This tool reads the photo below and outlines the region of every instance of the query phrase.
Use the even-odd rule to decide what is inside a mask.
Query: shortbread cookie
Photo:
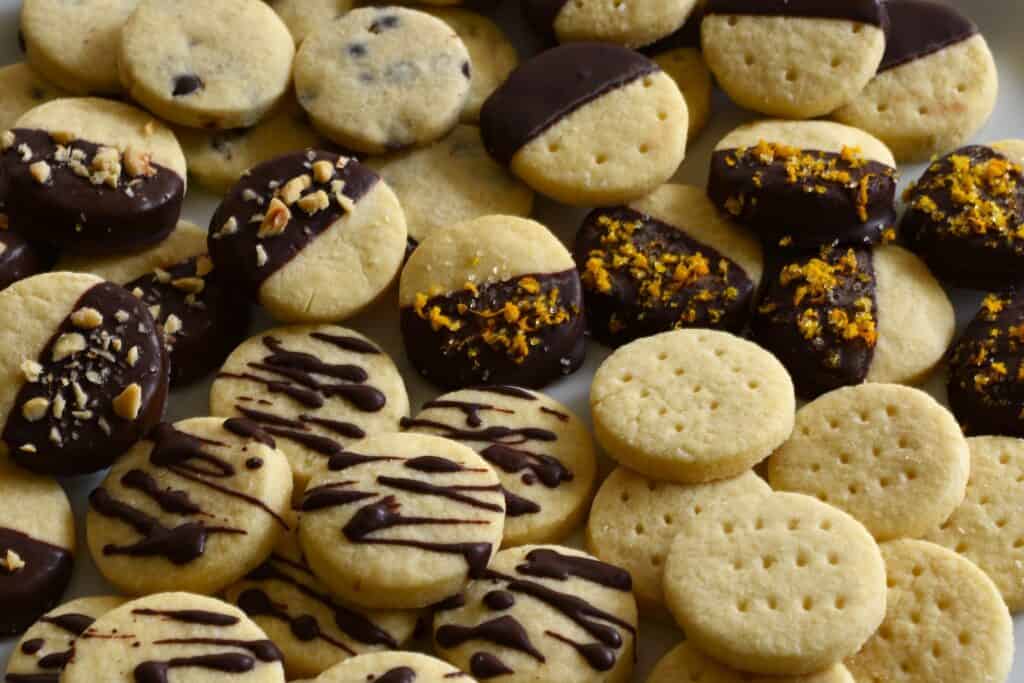
[[[665,655],[657,664],[645,683],[678,683],[682,681],[700,681],[704,683],[854,683],[852,676],[843,664],[836,664],[822,672],[801,676],[791,676],[760,678],[728,668],[705,655],[688,642],[683,642]]]
[[[825,115],[853,100],[873,77],[882,59],[886,43],[884,6],[880,0],[863,0],[855,2],[817,2],[810,0],[758,2],[750,0],[710,0],[701,27],[703,52],[711,70],[730,98],[742,107],[779,118],[802,119]]]
[[[247,303],[216,276],[211,259],[207,255],[207,234],[205,230],[187,221],[181,221],[172,233],[156,245],[143,251],[103,258],[73,257],[60,260],[55,269],[91,273],[124,287],[146,305],[163,334],[171,359],[171,386],[181,386],[198,380],[220,365],[236,345],[243,339],[249,324],[250,312]]]
[[[658,187],[674,174],[685,155],[688,120],[686,103],[674,82],[655,62],[627,49],[607,44],[585,43],[564,45],[539,54],[518,67],[484,104],[480,119],[484,143],[491,155],[534,189],[558,201],[572,205],[610,205],[637,199]]]
[[[0,619],[0,636],[6,637],[24,631],[41,615],[58,603],[71,578],[75,545],[75,521],[66,495],[58,482],[26,472],[4,459],[0,459],[0,497],[8,503],[0,507],[0,601],[4,606]]]
[[[699,49],[695,47],[673,47],[673,48],[655,52],[645,51],[675,82],[684,97],[688,111],[688,141],[692,142],[705,128],[710,118],[713,81],[710,71]]]
[[[693,644],[722,662],[746,671],[769,675],[813,674],[858,651],[880,624],[885,614],[885,568],[879,548],[866,529],[850,516],[811,497],[789,493],[774,493],[769,496],[728,500],[682,522],[666,562],[665,585],[667,605]]]
[[[376,683],[449,683],[453,679],[463,683],[474,683],[474,679],[470,678],[467,674],[438,659],[417,652],[382,652],[362,655],[348,660],[332,668],[316,679],[316,683],[361,683],[369,681]]]
[[[6,130],[13,127],[18,118],[31,109],[62,95],[60,90],[42,79],[26,63],[17,63],[0,68],[0,88],[4,93],[4,97],[0,104],[0,130]]]
[[[295,85],[299,101],[322,133],[344,147],[369,154],[378,154],[439,139],[456,124],[469,96],[472,72],[469,51],[454,30],[440,19],[412,9],[390,6],[357,8],[320,27],[302,43],[295,61]]]
[[[482,681],[497,677],[508,683],[558,680],[567,683],[624,683],[630,679],[637,647],[637,612],[628,571],[598,561],[583,552],[558,546],[522,546],[501,551],[484,574],[470,584],[465,593],[439,607],[434,624],[434,641],[440,655]]]
[[[864,129],[884,141],[901,161],[922,161],[960,146],[985,124],[995,107],[998,88],[996,65],[986,42],[973,22],[949,5],[931,0],[891,0],[885,3],[889,23],[886,51],[876,76],[849,104],[833,113],[837,120]]]
[[[0,291],[18,281],[34,275],[43,269],[43,264],[36,248],[18,233],[8,229],[0,229]]]
[[[251,128],[217,131],[179,127],[176,131],[188,163],[188,171],[194,180],[205,188],[219,194],[225,194],[251,168],[274,158],[294,151],[322,146],[322,138],[312,127],[306,114],[299,106],[293,95],[289,94],[279,106],[264,119]]]
[[[637,3],[617,3],[612,0],[585,3],[571,2],[567,0],[524,0],[523,12],[534,29],[542,36],[555,38],[559,42],[590,42],[613,43],[633,48],[648,45],[668,36],[680,28],[696,5],[696,0],[659,0]]]
[[[859,247],[821,247],[817,252],[775,251],[770,259],[767,278],[751,324],[754,340],[774,353],[786,365],[800,395],[809,399],[841,386],[858,384],[864,381],[903,383],[914,383],[924,378],[943,358],[955,332],[955,311],[946,293],[919,258],[898,246]]]
[[[399,298],[402,332],[406,350],[413,367],[434,384],[452,389],[479,384],[509,384],[539,388],[580,368],[585,354],[583,299],[580,278],[571,255],[553,234],[539,223],[523,218],[495,215],[467,221],[435,231],[414,251],[401,275]]]
[[[64,0],[27,0],[21,5],[20,30],[28,63],[48,80],[69,92],[81,95],[118,95],[121,91],[117,68],[117,50],[122,27],[138,4],[138,0],[93,0],[89,2],[68,2]]]
[[[295,495],[301,495],[310,477],[323,470],[329,457],[341,453],[348,444],[374,433],[399,431],[400,419],[409,415],[409,401],[401,375],[391,358],[373,342],[359,333],[337,325],[277,327],[249,339],[237,348],[226,361],[211,388],[210,407],[211,414],[225,417],[240,416],[255,422],[274,437],[289,461],[295,480]]]
[[[895,161],[884,144],[862,131],[827,121],[781,121],[765,120],[740,126],[719,142],[712,157],[708,193],[714,203],[741,222],[757,230],[765,239],[783,246],[812,248],[837,242],[844,245],[875,243],[888,236],[896,221],[895,197],[896,181]]]
[[[446,137],[425,147],[367,159],[366,165],[377,171],[397,195],[405,214],[409,235],[409,248],[413,248],[435,230],[487,215],[498,214],[527,217],[531,213],[534,199],[532,190],[491,159],[484,148],[477,128],[467,125],[459,125]]]
[[[306,36],[315,31],[322,26],[333,21],[348,12],[356,3],[352,0],[268,0],[268,4],[281,18],[291,33],[296,46],[302,43]]]
[[[995,585],[984,573],[969,561],[944,548],[923,541],[899,540],[881,545],[888,578],[886,619],[860,652],[845,662],[856,681],[885,681],[889,683],[984,683],[1007,680],[1012,663],[1014,647],[1012,621]]]
[[[996,288],[1015,283],[1024,264],[1024,173],[1018,151],[1024,144],[1020,141],[967,146],[931,163],[926,172],[904,195],[908,208],[901,222],[901,232],[913,250],[920,254],[939,276],[955,285]]]
[[[666,556],[682,522],[686,519],[698,516],[716,504],[744,496],[767,495],[771,490],[764,481],[750,470],[737,477],[704,484],[685,485],[651,481],[623,467],[618,467],[603,483],[594,501],[587,527],[587,548],[602,560],[628,570],[633,580],[633,590],[642,610],[659,615],[664,609],[663,573]]]
[[[225,591],[225,599],[239,607],[259,626],[263,628],[282,652],[284,666],[289,679],[316,676],[339,662],[364,653],[397,648],[411,637],[416,626],[417,614],[411,611],[362,610],[337,601],[314,575],[305,560],[298,543],[297,514],[291,513],[286,518],[293,531],[283,535],[267,560]]]
[[[679,328],[694,327],[721,329],[737,332],[745,328],[762,273],[762,247],[752,235],[728,219],[708,199],[701,188],[667,183],[646,197],[624,206],[595,210],[588,215],[576,236],[574,256],[582,271],[588,325],[596,339],[615,347],[644,336]]]
[[[979,311],[949,353],[949,374],[947,386],[950,407],[965,432],[970,435],[991,434],[1024,437],[1024,338],[1024,300],[1014,289],[998,294],[990,294],[984,300]]]
[[[238,609],[214,598],[179,592],[152,595],[129,602],[102,615],[75,643],[75,654],[60,677],[66,683],[155,683],[170,680],[209,681],[229,679],[238,683],[285,683],[281,653],[259,628]]]
[[[124,598],[110,596],[81,598],[64,604],[43,616],[31,626],[11,653],[7,665],[5,680],[9,683],[54,683],[59,680],[60,673],[74,655],[74,643],[100,616],[126,602]]]
[[[506,512],[503,546],[560,541],[577,527],[586,515],[596,475],[596,452],[587,426],[564,405],[543,394],[515,387],[500,386],[479,387],[448,393],[428,402],[414,419],[403,419],[402,426],[409,431],[430,433],[467,444],[479,453],[497,472],[503,488]]]
[[[92,275],[58,272],[23,279],[0,293],[0,415],[5,422],[0,438],[0,452],[28,469],[50,475],[73,475],[102,470],[124,453],[161,418],[167,396],[169,364],[162,337],[145,305],[123,288]]]
[[[158,592],[172,587],[204,594],[216,594],[262,563],[288,527],[283,515],[291,500],[292,489],[287,460],[276,447],[274,439],[249,420],[206,417],[161,424],[115,465],[99,488],[90,493],[86,528],[90,551],[99,571],[122,592],[137,595]]]
[[[150,245],[166,236],[178,221],[185,190],[185,159],[173,133],[146,113],[131,106],[114,101],[91,98],[56,99],[26,112],[2,138],[3,158],[7,186],[6,209],[12,229],[62,247],[106,253],[130,250]]]
[[[279,320],[290,322],[335,322],[358,313],[374,301],[396,277],[405,253],[407,234],[404,213],[393,191],[370,169],[356,160],[325,151],[305,150],[285,155],[254,167],[228,192],[211,219],[209,250],[218,270]]]
[[[1020,508],[1024,477],[1024,440],[1007,437],[976,437],[968,439],[971,456],[971,471],[965,500],[941,526],[926,535],[925,539],[953,550],[977,565],[995,582],[1010,610],[1015,612],[1024,609],[1024,562],[1021,557],[1024,534],[1024,524],[1017,512]]]
[[[169,3],[164,0],[141,0],[122,30],[117,52],[120,81],[131,97],[166,120],[186,126],[220,129],[237,128],[254,125],[283,98],[289,85],[295,49],[291,34],[283,22],[265,3],[254,0],[179,0]]]
[[[750,342],[724,332],[708,330],[677,330],[638,340],[618,349],[598,368],[591,387],[590,400],[596,438],[605,451],[618,462],[653,479],[686,483],[704,482],[739,475],[765,458],[789,437],[793,425],[795,402],[793,385],[784,367],[769,353]]]
[[[376,434],[331,459],[321,473],[312,478],[300,504],[299,540],[308,563],[334,594],[358,605],[373,608],[423,608],[461,591],[470,578],[481,576],[501,544],[505,508],[499,478],[484,459],[467,446],[430,434]]]
[[[925,392],[901,385],[871,383],[835,390],[804,406],[798,413],[793,435],[768,461],[768,477],[773,488],[809,494],[848,512],[864,524],[879,541],[906,537],[919,538],[944,522],[964,499],[970,464],[969,448],[952,414]]]
[[[462,8],[420,8],[426,12],[440,19],[450,26],[464,43],[470,56],[471,70],[470,92],[459,119],[465,123],[475,123],[479,120],[480,110],[484,102],[506,79],[519,63],[518,52],[500,26],[490,19],[478,13],[463,9]]]

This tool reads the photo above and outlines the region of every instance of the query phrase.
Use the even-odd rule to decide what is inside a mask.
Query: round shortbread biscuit
[[[971,470],[965,500],[941,526],[929,532],[924,538],[956,552],[981,568],[996,584],[1011,611],[1016,612],[1024,609],[1024,521],[1018,513],[1024,488],[1024,440],[1007,437],[976,437],[968,439],[971,455]]]
[[[448,683],[454,679],[462,683],[476,683],[467,674],[438,659],[420,653],[396,651],[366,654],[347,660],[331,668],[314,680],[306,683],[361,683],[375,681],[379,683]]]
[[[678,330],[640,339],[618,349],[598,369],[591,386],[590,401],[596,437],[607,453],[622,464],[655,479],[687,483],[702,482],[739,475],[761,461],[790,436],[795,412],[794,387],[785,369],[771,354],[752,343],[727,333],[707,330]]]
[[[805,119],[827,114],[854,99],[874,75],[885,50],[885,12],[881,2],[752,2],[748,0],[710,0],[701,27],[703,53],[718,82],[732,100],[745,108],[782,118]]]
[[[713,82],[711,74],[699,49],[695,47],[679,47],[660,52],[652,56],[653,60],[674,80],[686,101],[688,112],[688,142],[692,142],[703,130],[709,121],[711,113]]]
[[[62,96],[61,91],[41,78],[26,63],[17,63],[0,68],[0,89],[5,93],[0,105],[0,130],[6,130],[13,127],[18,118],[31,109],[44,103]]]
[[[765,495],[771,491],[768,485],[751,470],[737,477],[703,484],[685,485],[651,481],[623,467],[618,467],[603,483],[594,500],[586,532],[587,548],[598,558],[629,571],[633,581],[633,590],[642,610],[660,615],[664,610],[663,572],[665,560],[682,521],[692,516],[696,517],[716,504],[744,496]]]
[[[857,654],[847,659],[845,663],[857,682],[916,683],[988,683],[1008,680],[1014,652],[1013,623],[996,587],[988,576],[969,561],[944,548],[924,541],[898,540],[881,545],[887,574],[887,603],[885,619],[876,633]]]
[[[666,562],[665,587],[667,605],[689,638],[699,648],[732,667],[768,675],[808,674],[821,670],[858,651],[885,617],[885,565],[876,542],[862,525],[844,512],[802,494],[774,493],[768,496],[728,500],[682,523]]]
[[[886,52],[877,74],[850,103],[834,112],[833,116],[841,122],[864,129],[884,141],[901,162],[922,161],[960,146],[985,124],[995,107],[998,89],[998,76],[994,59],[984,38],[978,32],[977,26],[953,7],[931,0],[892,0],[886,3],[889,25]]]
[[[487,461],[469,447],[450,440],[427,434],[395,433],[370,436],[331,458],[322,472],[311,479],[300,504],[299,542],[312,570],[335,595],[366,608],[411,609],[429,606],[461,591],[470,579],[482,575],[500,546],[505,515],[504,499],[499,479]]]
[[[285,679],[280,652],[261,630],[238,609],[217,599],[188,593],[177,592],[152,595],[129,602],[104,614],[75,642],[75,652],[60,678],[68,683],[136,683],[143,681],[187,680],[193,683],[212,683],[229,679],[240,683],[284,683]]]
[[[656,63],[628,49],[607,44],[578,43],[560,46],[537,55],[517,68],[483,105],[480,120],[484,143],[491,155],[536,190],[564,204],[590,206],[605,206],[637,199],[663,184],[674,174],[685,155],[688,118],[686,103],[674,81]]]
[[[635,3],[620,3],[613,0],[603,0],[592,2],[571,2],[567,0],[524,0],[523,11],[527,19],[536,31],[545,37],[552,36],[560,43],[577,42],[592,42],[613,43],[633,48],[649,45],[670,35],[682,26],[697,4],[696,0],[651,0]]]
[[[967,442],[953,416],[930,395],[918,389],[892,384],[869,383],[829,392],[799,410],[792,437],[768,460],[768,478],[773,488],[812,495],[853,515],[879,540],[921,537],[943,523],[963,500],[971,464]]]
[[[574,530],[586,515],[596,476],[596,452],[588,429],[580,419],[561,403],[541,393],[509,386],[471,388],[445,394],[425,404],[416,418],[402,420],[402,427],[409,431],[434,434],[470,445],[494,468],[502,483],[506,510],[503,543],[506,547],[534,543],[558,542]]]
[[[401,7],[365,7],[351,11],[317,29],[304,40],[296,57],[294,75],[298,100],[322,134],[346,148],[370,154],[379,154],[440,139],[456,124],[469,96],[472,72],[470,56],[465,44],[448,24],[423,12]]]
[[[855,683],[849,671],[841,664],[836,664],[822,672],[803,676],[788,676],[764,678],[758,677],[729,668],[715,661],[702,653],[688,642],[683,642],[665,655],[658,662],[645,683],[679,683],[685,681],[707,683]]]
[[[268,0],[268,4],[281,18],[290,31],[297,47],[309,35],[325,24],[335,20],[351,10],[357,4],[352,0]]]

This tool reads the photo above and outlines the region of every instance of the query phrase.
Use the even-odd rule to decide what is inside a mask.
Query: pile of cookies
[[[520,0],[540,49],[524,60],[492,19],[464,8],[361,6],[347,0],[25,0],[19,20],[26,62],[0,69],[0,201],[0,498],[0,636],[23,635],[7,666],[8,683],[223,681],[424,683],[457,680],[629,682],[641,648],[640,619],[675,621],[686,637],[658,663],[647,682],[984,683],[1007,680],[1014,650],[1011,614],[1024,601],[1024,301],[1014,287],[1024,256],[1024,141],[963,146],[992,113],[998,88],[994,60],[974,23],[933,0],[666,0],[639,2]],[[714,146],[706,188],[669,182],[711,114],[712,79],[738,104],[766,118],[736,128]],[[76,521],[59,478],[100,473],[83,522],[90,560],[118,594],[62,602],[76,563]],[[589,422],[540,390],[580,369],[595,342],[612,349],[592,378]],[[369,309],[390,310],[406,351],[398,365],[375,339],[340,324]],[[571,249],[531,215],[535,196],[586,209]],[[211,376],[208,415],[163,422],[172,391]],[[958,341],[947,285],[993,291]],[[220,197],[206,228],[180,219],[190,182]],[[406,363],[442,393],[413,414],[400,366]],[[914,386],[947,365],[950,410]],[[899,162],[927,159],[926,173],[898,199]],[[246,339],[254,303],[279,324]],[[583,528],[589,553],[563,544]],[[598,446],[618,466],[603,478]]]

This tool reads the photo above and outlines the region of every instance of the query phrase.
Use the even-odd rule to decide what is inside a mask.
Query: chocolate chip
[[[471,78],[471,67],[469,61],[464,61],[462,67],[462,71],[463,75],[467,78]]]
[[[175,77],[172,92],[173,96],[185,96],[204,88],[204,82],[195,74],[185,74]]]
[[[378,34],[384,30],[395,28],[399,25],[399,18],[394,15],[387,15],[376,20],[370,25],[368,29],[371,33]]]
[[[372,83],[375,79],[374,74],[367,72],[361,72],[359,75],[359,81],[365,83]]]
[[[361,57],[366,55],[367,53],[366,45],[362,43],[353,43],[348,46],[347,50],[349,55],[356,57]]]

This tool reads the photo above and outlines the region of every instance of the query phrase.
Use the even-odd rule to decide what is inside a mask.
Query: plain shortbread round
[[[771,496],[730,500],[682,523],[666,562],[665,585],[667,605],[693,644],[722,662],[744,670],[767,675],[813,674],[858,651],[885,616],[885,568],[879,548],[865,528],[850,516],[809,496],[776,492]]]
[[[322,25],[338,18],[352,9],[356,3],[352,0],[268,0],[268,4],[281,18],[290,31],[297,47],[310,34],[314,32]]]
[[[792,437],[768,460],[769,480],[773,488],[812,495],[853,515],[880,541],[904,537],[919,538],[944,522],[963,500],[970,467],[968,444],[952,414],[924,391],[900,385],[869,383],[835,390],[804,406],[798,413]]]
[[[653,57],[654,61],[674,80],[686,101],[688,112],[688,142],[692,142],[703,130],[709,121],[711,113],[713,84],[712,76],[699,49],[686,47],[682,47],[665,51]]]
[[[584,41],[609,42],[635,48],[651,44],[671,34],[681,27],[697,4],[696,0],[648,0],[644,2],[622,3],[611,0],[602,0],[593,2],[564,2],[554,19],[552,29],[559,42],[573,42]],[[542,6],[556,4],[547,0],[540,0],[534,4]]]
[[[991,579],[969,561],[944,548],[924,541],[898,540],[881,545],[888,578],[886,617],[877,632],[856,655],[845,661],[856,681],[884,681],[888,683],[986,683],[1008,680],[1014,652],[1013,624],[1008,611]]]
[[[590,399],[596,438],[606,451],[621,463],[652,478],[686,483],[701,482],[736,476],[766,458],[792,431],[795,408],[794,388],[786,370],[771,354],[750,342],[726,333],[706,330],[677,330],[638,340],[618,349],[598,369],[591,386]]]
[[[44,81],[25,63],[17,63],[0,68],[0,89],[5,93],[0,105],[0,130],[10,129],[21,116],[31,109],[53,99],[59,98],[63,94],[54,86]]]
[[[731,669],[715,661],[702,653],[689,642],[683,642],[670,651],[660,659],[647,679],[645,683],[680,683],[684,681],[707,683],[854,683],[854,679],[842,664],[836,664],[822,672],[803,676],[789,676],[762,678]]]
[[[295,62],[295,83],[299,101],[322,133],[344,147],[372,155],[408,146],[424,144],[442,137],[456,124],[469,96],[471,75],[470,55],[465,45],[453,29],[442,21],[423,12],[399,7],[367,7],[354,10],[319,28],[302,43]]]
[[[467,674],[438,659],[416,652],[395,651],[366,654],[347,660],[329,669],[311,683],[359,683],[378,680],[385,674],[397,670],[409,669],[413,672],[414,678],[397,678],[395,683],[404,683],[409,680],[418,683],[449,683],[453,679],[463,683],[476,683]]]

